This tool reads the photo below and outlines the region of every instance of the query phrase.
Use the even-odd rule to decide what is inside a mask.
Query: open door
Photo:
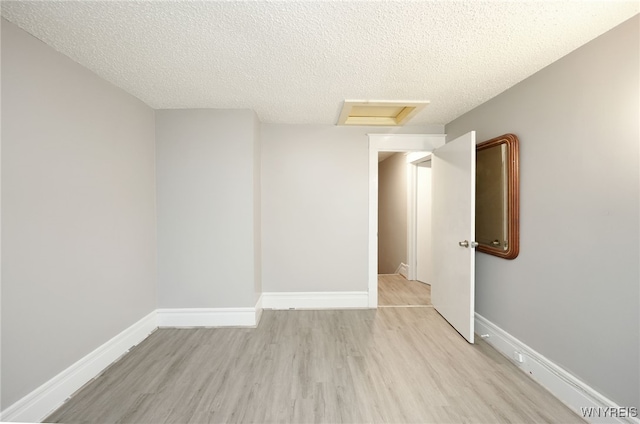
[[[434,150],[432,157],[432,274],[432,302],[435,308],[469,343],[474,343],[475,262],[475,205],[476,151],[475,132],[470,132]]]

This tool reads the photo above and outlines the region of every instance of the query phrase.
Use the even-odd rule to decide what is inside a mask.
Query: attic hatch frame
[[[401,126],[405,124],[430,103],[429,101],[375,101],[353,100],[345,100],[337,124],[338,125],[371,126]]]

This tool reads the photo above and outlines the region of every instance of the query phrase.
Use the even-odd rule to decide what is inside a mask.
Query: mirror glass
[[[477,144],[476,181],[476,240],[479,244],[476,250],[508,259],[514,259],[519,254],[519,192],[518,138],[511,133]]]

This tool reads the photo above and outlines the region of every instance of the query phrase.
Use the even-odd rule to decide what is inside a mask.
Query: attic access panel
[[[407,122],[427,105],[430,101],[345,101],[337,125],[384,126],[399,126],[403,125]]]

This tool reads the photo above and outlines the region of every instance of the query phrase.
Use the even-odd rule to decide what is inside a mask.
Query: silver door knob
[[[467,248],[469,247],[469,242],[466,240],[459,242],[459,246]]]

